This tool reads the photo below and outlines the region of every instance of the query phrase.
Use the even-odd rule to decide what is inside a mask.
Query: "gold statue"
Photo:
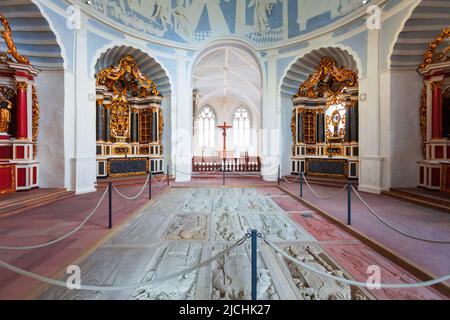
[[[11,115],[12,103],[4,97],[4,96],[0,91],[0,132],[6,133],[8,132],[11,121]]]

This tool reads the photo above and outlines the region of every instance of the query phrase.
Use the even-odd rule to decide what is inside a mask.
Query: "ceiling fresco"
[[[230,36],[245,39],[257,46],[271,45],[303,35],[336,21],[368,2],[363,0],[221,0],[91,0],[89,6],[96,17],[103,18],[125,26],[146,35],[186,44],[197,44],[211,39]],[[72,2],[83,4],[82,2],[73,0]]]

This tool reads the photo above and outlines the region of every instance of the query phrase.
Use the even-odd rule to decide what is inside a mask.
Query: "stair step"
[[[74,192],[62,190],[46,194],[27,197],[23,199],[13,199],[6,201],[1,202],[0,207],[0,216],[3,217],[8,216],[19,213],[26,210],[39,207],[50,203],[70,197],[74,195]]]
[[[446,213],[450,213],[450,206],[449,202],[444,199],[440,200],[435,198],[428,197],[424,195],[413,194],[397,190],[391,190],[389,191],[383,191],[382,193],[389,196],[416,204],[420,205],[434,209],[446,212]]]

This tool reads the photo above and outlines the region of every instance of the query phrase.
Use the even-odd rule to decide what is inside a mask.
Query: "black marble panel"
[[[109,159],[109,175],[122,175],[131,174],[146,173],[148,166],[148,160],[139,158],[132,158],[128,159]]]
[[[330,159],[307,159],[307,174],[313,175],[326,176],[339,176],[346,177],[347,162],[346,160]]]

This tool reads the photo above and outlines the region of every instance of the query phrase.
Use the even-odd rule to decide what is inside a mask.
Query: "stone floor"
[[[123,285],[154,280],[188,268],[208,259],[242,238],[249,228],[255,228],[290,255],[330,274],[363,281],[368,277],[366,273],[368,265],[376,265],[381,268],[382,282],[393,283],[416,282],[416,279],[363,244],[316,214],[311,217],[302,216],[308,210],[297,203],[294,208],[282,208],[294,198],[274,187],[255,188],[173,188],[163,194],[150,206],[122,227],[109,239],[98,246],[95,250],[79,263],[82,273],[82,282],[88,284]],[[51,287],[41,293],[38,299],[250,299],[250,252],[249,241],[209,265],[173,280],[113,293],[109,292],[70,291],[66,289]],[[443,299],[437,292],[427,288],[404,290],[370,290],[362,289],[320,277],[289,262],[261,241],[258,254],[258,299]]]

